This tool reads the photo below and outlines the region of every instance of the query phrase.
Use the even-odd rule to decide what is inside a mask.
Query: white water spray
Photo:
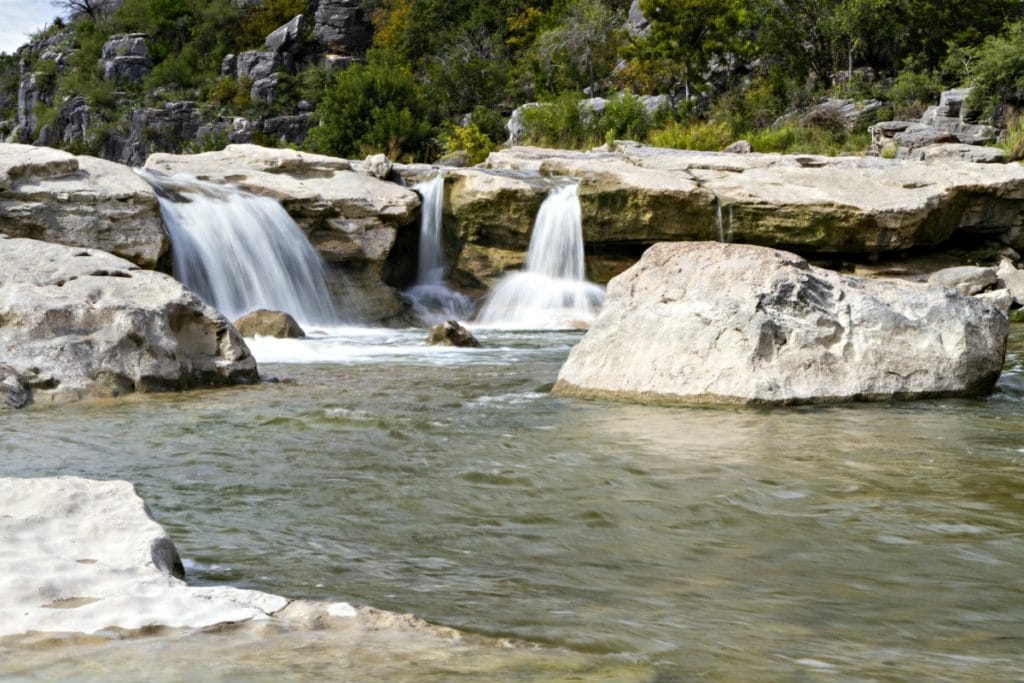
[[[552,190],[541,206],[535,221],[527,255],[525,270],[505,276],[490,294],[476,321],[482,326],[511,329],[565,329],[588,326],[599,310],[604,298],[604,289],[585,280],[585,270],[581,210],[578,195],[578,185],[574,184]]]
[[[472,313],[472,302],[468,297],[449,288],[445,282],[446,268],[444,254],[443,229],[444,177],[443,171],[432,178],[413,187],[422,197],[418,265],[416,283],[404,294],[411,300],[417,317],[425,323],[432,324],[449,319],[465,319]]]
[[[141,169],[138,173],[157,190],[164,221],[170,234],[173,273],[176,278],[231,320],[260,308],[288,312],[303,326],[337,324],[339,320],[328,288],[322,261],[301,230],[277,201],[182,175],[169,176]]]

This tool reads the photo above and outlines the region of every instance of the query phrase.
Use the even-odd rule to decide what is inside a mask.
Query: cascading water
[[[604,289],[585,280],[585,269],[581,213],[577,183],[553,189],[541,206],[535,221],[527,255],[525,270],[505,276],[490,294],[476,321],[481,326],[511,329],[565,329],[588,325],[596,315],[604,299]]]
[[[170,235],[173,273],[176,278],[231,320],[260,308],[288,312],[303,326],[337,324],[339,320],[328,287],[322,261],[301,230],[277,201],[182,175],[169,176],[141,169],[138,174],[154,187],[158,195],[162,215]]]
[[[445,282],[446,268],[444,256],[443,230],[444,173],[440,172],[431,179],[412,187],[422,196],[418,265],[416,283],[404,293],[412,303],[417,317],[424,322],[431,324],[448,319],[465,319],[471,314],[473,306],[469,297],[450,289]]]

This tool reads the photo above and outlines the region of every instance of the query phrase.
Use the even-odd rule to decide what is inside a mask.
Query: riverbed
[[[252,346],[267,382],[257,386],[146,396],[29,410],[0,417],[0,472],[8,476],[74,475],[131,480],[177,545],[194,585],[228,584],[291,596],[357,603],[414,615],[468,634],[465,642],[431,648],[383,633],[355,644],[338,642],[327,632],[158,634],[130,637],[16,639],[0,645],[0,676],[22,680],[617,680],[1010,680],[1024,675],[1024,331],[1016,328],[997,394],[987,399],[776,408],[665,408],[561,399],[547,393],[578,333],[478,331],[480,350],[427,347],[421,330],[330,330],[307,341],[258,341]]]

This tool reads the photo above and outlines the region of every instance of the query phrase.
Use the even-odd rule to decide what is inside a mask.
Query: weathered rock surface
[[[939,106],[929,107],[918,121],[884,121],[869,127],[872,142],[871,149],[873,154],[895,153],[896,158],[919,158],[931,156],[925,150],[934,145],[960,144],[969,145],[984,145],[995,141],[1000,133],[995,127],[977,122],[973,117],[977,114],[968,110],[965,103],[970,93],[971,88],[961,88],[941,92]],[[984,156],[980,155],[976,160],[989,161]],[[972,158],[968,154],[960,153],[965,158]]]
[[[24,237],[73,246],[101,249],[128,259],[145,268],[154,268],[169,245],[160,215],[157,197],[148,185],[126,166],[87,156],[77,157],[58,150],[14,144],[0,144],[0,233],[13,237]]]
[[[397,315],[402,307],[396,292],[382,282],[381,273],[399,230],[414,227],[420,200],[416,193],[395,183],[387,182],[354,170],[347,160],[284,149],[272,149],[251,145],[230,145],[222,151],[191,155],[154,154],[147,160],[146,167],[169,173],[187,173],[200,179],[235,185],[248,192],[277,199],[306,233],[333,272],[332,287],[338,301],[345,301],[346,312],[355,317],[382,319]]]
[[[1009,259],[1003,259],[996,270],[996,274],[999,284],[1008,291],[1011,297],[1011,303],[1015,303],[1018,306],[1024,306],[1024,271],[1017,269]]]
[[[304,331],[291,315],[285,312],[261,309],[246,314],[233,322],[235,329],[244,337],[266,336],[278,338],[302,338],[306,336]]]
[[[583,340],[573,349],[553,388],[556,394],[650,402],[781,403],[982,395],[993,389],[1004,360],[1008,323],[1001,312],[983,302],[946,289],[904,282],[864,280],[813,267],[795,254],[753,246],[694,242],[658,244],[648,250],[638,264],[611,281],[603,310]]]
[[[856,157],[824,157],[807,155],[731,154],[672,150],[626,144],[618,151],[572,152],[518,147],[491,154],[486,164],[487,168],[544,175],[561,174],[579,177],[585,236],[589,243],[648,244],[658,240],[723,239],[821,253],[872,254],[940,244],[959,232],[1014,241],[1024,219],[1024,167],[1017,165],[979,165],[954,159],[934,160],[928,163]],[[473,196],[459,197],[461,171],[452,171],[452,211],[456,214],[456,202],[472,204]]]
[[[140,33],[112,35],[103,46],[100,63],[105,80],[118,80],[132,82],[142,80],[152,71],[153,62],[146,42],[148,35]]]
[[[360,55],[370,46],[373,31],[372,26],[364,13],[359,0],[319,0],[315,14],[314,37],[326,50],[345,55]]]
[[[136,630],[154,626],[196,629],[221,624],[267,620],[292,605],[288,599],[262,592],[228,587],[193,587],[185,585],[181,560],[174,545],[162,527],[152,519],[145,504],[128,481],[96,481],[72,477],[38,479],[0,478],[0,543],[5,551],[0,557],[0,590],[5,597],[0,606],[0,637],[33,631],[93,633],[108,628]],[[347,618],[357,615],[356,609],[345,603],[315,604],[294,605],[293,614],[300,622],[313,616]]]
[[[102,251],[68,247],[26,239],[0,239],[0,362],[15,372],[35,403],[60,402],[141,392],[174,390],[258,381],[256,363],[239,335],[223,317],[171,277],[154,271],[142,270],[130,262]]]
[[[943,269],[932,274],[929,278],[928,283],[934,286],[948,287],[966,295],[978,294],[995,286],[999,282],[994,268],[967,265]]]
[[[471,332],[455,320],[448,320],[437,324],[432,327],[427,339],[428,343],[434,345],[440,345],[460,347],[479,347],[480,343]]]

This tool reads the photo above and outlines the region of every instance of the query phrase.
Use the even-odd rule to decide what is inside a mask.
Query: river
[[[132,397],[0,415],[0,471],[7,476],[75,475],[132,480],[180,549],[191,584],[232,584],[295,597],[341,600],[412,614],[471,635],[470,643],[433,650],[379,637],[343,646],[327,632],[159,634],[128,638],[30,638],[0,642],[0,677],[21,680],[605,680],[1009,680],[1024,675],[1024,333],[1015,328],[1003,377],[993,398],[787,408],[665,408],[559,399],[547,392],[578,333],[479,332],[483,349],[426,348],[421,330],[339,330],[305,342],[259,341],[253,347],[263,374],[279,380],[251,387]],[[539,647],[507,647],[507,640]]]

